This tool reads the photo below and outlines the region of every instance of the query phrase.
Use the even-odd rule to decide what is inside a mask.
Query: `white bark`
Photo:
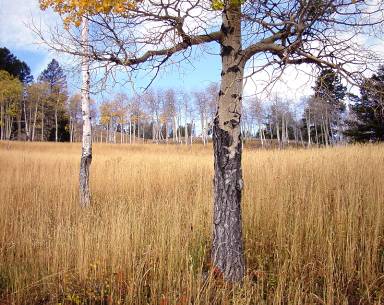
[[[90,82],[89,59],[87,56],[83,56],[82,61],[82,82],[81,97],[83,124],[82,147],[82,151],[80,167],[80,207],[86,207],[90,205],[89,173],[89,169],[92,159],[92,134],[90,110],[90,99],[89,95],[90,87]],[[88,52],[88,21],[85,16],[82,19],[82,26],[81,37],[84,47],[86,55]]]

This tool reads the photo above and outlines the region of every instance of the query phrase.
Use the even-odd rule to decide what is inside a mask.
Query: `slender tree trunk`
[[[310,147],[311,145],[311,136],[310,123],[311,125],[310,120],[310,113],[308,113],[307,122],[306,121],[307,125],[307,128],[308,142],[307,146]]]
[[[140,128],[139,121],[138,119],[137,128],[137,141],[139,145],[140,143]]]
[[[87,56],[83,56],[82,61],[82,80],[81,99],[82,109],[83,125],[82,146],[82,150],[80,166],[80,206],[84,208],[90,206],[89,172],[92,159],[92,131],[90,111],[90,99],[89,95],[90,85],[89,59]],[[83,16],[82,23],[81,38],[86,54],[88,53],[88,20]]]
[[[4,140],[4,133],[5,135],[4,131],[5,127],[4,116],[4,106],[2,103],[0,106],[0,126],[1,130],[0,137],[1,140]]]
[[[328,113],[327,111],[325,114],[326,115],[325,120],[325,127],[327,134],[327,140],[328,144],[332,144],[334,143],[334,139],[332,129],[329,118]]]
[[[285,141],[287,144],[288,146],[289,144],[289,139],[288,124],[286,117],[285,119]]]
[[[184,130],[185,136],[184,134],[185,138],[185,144],[188,145],[188,124],[186,119],[185,124]]]
[[[44,106],[42,102],[41,109],[42,116],[41,119],[41,141],[44,141]]]
[[[178,121],[178,140],[180,144],[182,144],[181,129],[181,121],[180,116],[179,114]]]
[[[284,147],[285,145],[286,138],[285,133],[285,124],[284,115],[282,115],[281,136],[281,141],[282,145],[280,146]]]
[[[123,131],[122,124],[120,124],[120,144],[124,143],[123,142]]]
[[[263,131],[260,124],[259,125],[259,137],[261,142],[261,146],[264,147],[264,142]]]
[[[70,143],[74,142],[73,141],[73,121],[71,116],[70,118]]]
[[[23,97],[23,102],[24,116],[25,130],[26,136],[26,140],[29,141],[30,141],[30,124],[28,122],[27,114],[26,103],[26,99],[27,98]]]
[[[135,143],[136,131],[136,123],[134,123],[133,126],[133,143]]]
[[[55,119],[55,142],[58,142],[58,108],[57,110],[58,105],[56,103],[55,111],[55,115],[54,113]]]
[[[19,105],[20,109],[19,113],[16,115],[17,125],[17,140],[20,141],[21,139],[21,127],[22,129],[21,125],[22,117],[23,107],[22,103],[23,105],[22,99],[20,102],[19,100]]]
[[[168,143],[168,129],[167,126],[168,128],[167,124],[168,125],[166,121],[165,123],[165,141],[167,145]]]
[[[280,131],[278,118],[276,115],[276,131],[277,135],[278,147],[281,148],[281,144]]]
[[[226,4],[223,13],[223,22],[222,27],[224,35],[221,47],[222,69],[221,87],[219,92],[218,107],[213,127],[214,171],[214,200],[212,258],[213,266],[221,272],[226,280],[233,282],[241,281],[244,275],[244,255],[242,231],[241,196],[243,186],[241,160],[242,155],[240,121],[241,115],[242,83],[244,71],[244,66],[241,60],[241,36],[240,5]]]
[[[303,147],[305,147],[302,133],[301,129],[299,129],[299,133],[302,146]]]
[[[34,114],[34,117],[32,131],[32,135],[31,140],[34,141],[35,135],[35,130],[36,126],[37,116],[38,109],[39,99],[38,100],[36,103]]]
[[[129,123],[129,143],[132,144],[132,124],[130,120]]]
[[[193,119],[191,123],[191,128],[190,141],[190,145],[193,145],[194,128],[194,124]]]
[[[6,139],[9,140],[11,139],[12,127],[13,123],[13,119],[8,115],[6,115]]]
[[[201,129],[201,139],[204,146],[205,144],[205,125],[204,118],[203,114],[200,115]]]

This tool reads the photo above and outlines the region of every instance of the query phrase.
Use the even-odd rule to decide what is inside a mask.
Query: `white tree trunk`
[[[82,65],[81,69],[82,77],[81,102],[82,106],[83,128],[82,143],[82,151],[80,167],[80,207],[86,207],[90,205],[89,173],[89,169],[92,161],[92,132],[90,110],[90,96],[89,98],[90,82],[89,58],[85,55],[82,59]],[[82,19],[82,25],[81,38],[86,54],[88,53],[88,21],[85,16]]]
[[[44,106],[42,102],[41,109],[42,114],[41,121],[41,141],[44,141]]]
[[[56,102],[55,111],[55,142],[58,142],[58,108],[57,110],[58,106],[58,101]]]

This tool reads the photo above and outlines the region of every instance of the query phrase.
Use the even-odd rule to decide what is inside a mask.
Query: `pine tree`
[[[352,141],[361,142],[384,141],[384,66],[380,66],[376,75],[375,73],[371,78],[366,80],[363,86],[361,87],[360,92],[361,98],[355,95],[351,95],[352,104],[350,108],[350,118],[347,122],[348,128],[345,133]]]
[[[322,70],[314,85],[314,95],[309,98],[304,113],[305,114],[303,120],[307,128],[307,138],[311,137],[317,145],[323,145],[327,146],[330,144],[341,141],[342,132],[343,118],[346,108],[344,101],[346,94],[346,88],[342,83],[339,75],[334,71],[330,69]],[[309,139],[307,143],[311,143]]]
[[[64,131],[63,126],[59,127],[59,125],[68,124],[68,120],[64,116],[65,102],[67,99],[67,85],[66,76],[63,70],[58,62],[54,58],[48,65],[48,67],[43,71],[39,77],[39,81],[45,82],[49,84],[50,90],[50,106],[53,108],[54,124],[55,125],[54,132],[55,133],[51,132],[50,139],[54,139],[57,143],[64,136],[61,132],[59,137],[59,130]],[[68,137],[67,133],[64,137]]]
[[[24,83],[28,83],[32,82],[33,78],[29,66],[24,62],[20,60],[14,55],[6,48],[0,48],[0,70],[4,70],[11,74],[13,76],[19,78],[20,81]]]

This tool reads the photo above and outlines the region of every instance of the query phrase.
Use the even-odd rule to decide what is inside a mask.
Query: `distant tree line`
[[[57,141],[69,141],[69,133],[68,126],[69,122],[68,109],[68,97],[66,76],[62,68],[54,58],[40,75],[36,81],[34,81],[27,64],[18,59],[6,48],[0,48],[0,99],[1,117],[0,121],[1,135],[1,140]]]
[[[245,110],[243,116],[242,130],[244,139],[258,138],[262,146],[276,146],[283,147],[289,145],[308,146],[327,146],[351,142],[378,142],[384,140],[384,66],[378,68],[378,72],[365,80],[359,96],[348,92],[346,86],[342,84],[341,78],[335,71],[328,69],[322,70],[315,83],[312,95],[304,98],[300,101],[294,101],[277,96],[271,97],[269,101],[261,101],[256,98],[247,99],[244,103]]]
[[[243,117],[241,128],[244,142],[257,138],[259,144],[263,147],[310,146],[327,146],[350,142],[375,142],[384,140],[384,66],[380,66],[376,74],[365,80],[358,96],[348,92],[339,75],[331,69],[323,69],[315,82],[312,95],[299,101],[295,101],[275,95],[263,101],[256,97],[245,99]],[[112,99],[101,101],[98,106],[93,100],[91,110],[93,129],[93,141],[111,143],[176,143],[191,144],[196,141],[207,144],[211,138],[214,117],[217,106],[218,86],[215,82],[205,88],[189,92],[173,89],[151,89],[140,95],[129,97],[123,93],[118,93]],[[0,136],[1,140],[58,141],[76,142],[81,141],[82,128],[81,97],[80,92],[70,96],[67,89],[66,75],[57,60],[53,59],[34,82],[27,63],[19,60],[6,48],[0,48]]]

